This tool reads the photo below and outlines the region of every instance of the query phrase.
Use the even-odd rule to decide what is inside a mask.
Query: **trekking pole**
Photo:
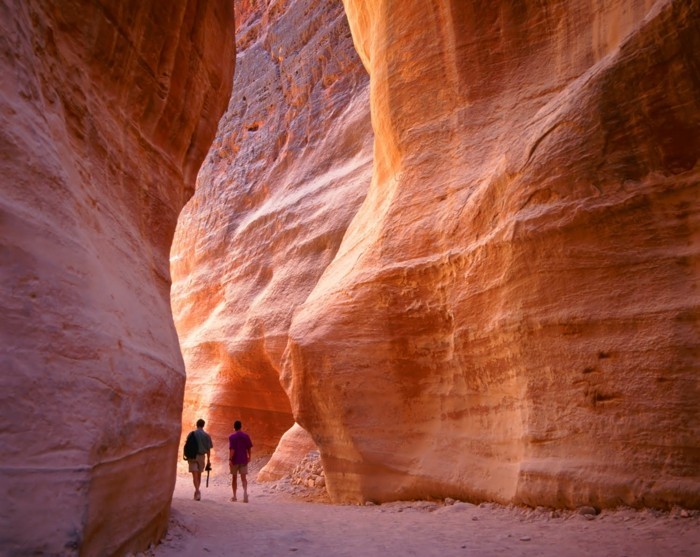
[[[209,475],[211,470],[211,466],[210,463],[207,463],[205,470],[207,472],[206,481],[206,486],[208,489],[209,483]]]

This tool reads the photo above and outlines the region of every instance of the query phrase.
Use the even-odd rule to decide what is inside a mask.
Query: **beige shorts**
[[[245,475],[248,473],[247,464],[233,464],[229,462],[229,466],[230,472],[233,475],[237,474],[235,473],[240,473],[241,475]]]
[[[198,454],[196,459],[188,459],[189,472],[203,472],[205,468],[205,454]]]

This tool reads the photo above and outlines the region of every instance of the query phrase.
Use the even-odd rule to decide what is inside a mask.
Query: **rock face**
[[[0,3],[0,233],[0,346],[0,406],[4,423],[0,439],[3,450],[0,521],[0,552],[4,555],[110,555],[143,549],[160,537],[166,527],[175,476],[185,376],[169,305],[169,251],[178,213],[192,192],[195,178],[231,92],[234,53],[232,2],[104,0],[30,1]]]
[[[341,3],[316,0],[300,0],[286,2],[248,2],[237,4],[237,54],[234,96],[198,178],[197,192],[181,214],[171,256],[173,311],[187,369],[183,430],[191,429],[197,418],[204,418],[215,443],[214,460],[228,459],[227,442],[234,420],[241,419],[254,444],[254,454],[269,453],[294,422],[289,401],[278,380],[293,312],[303,303],[335,255],[345,231],[367,192],[372,170],[372,139],[368,94],[368,77],[354,48]]]
[[[700,417],[697,373],[700,368],[700,185],[700,3],[696,1],[522,2],[344,0],[355,43],[370,76],[372,121],[376,139],[373,184],[335,256],[292,319],[283,379],[296,421],[313,436],[322,453],[329,492],[336,501],[384,500],[442,496],[556,506],[600,505],[700,506]],[[245,264],[270,277],[277,272],[267,258],[251,254]],[[269,216],[268,227],[288,219]],[[248,302],[260,300],[239,288]]]
[[[257,473],[256,480],[260,482],[269,482],[278,480],[287,476],[291,475],[309,453],[313,452],[318,455],[318,449],[309,433],[295,423],[281,438],[277,446],[273,455],[266,465]]]

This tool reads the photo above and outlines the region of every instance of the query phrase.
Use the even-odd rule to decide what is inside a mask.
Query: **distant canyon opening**
[[[172,310],[187,371],[183,416],[183,437],[201,416],[220,449],[214,452],[214,461],[225,465],[227,439],[235,419],[240,419],[255,441],[255,453],[271,455],[286,432],[285,442],[264,475],[273,478],[315,446],[309,434],[295,424],[290,399],[281,379],[288,355],[289,331],[294,317],[334,258],[349,224],[365,198],[372,177],[373,145],[369,98],[369,76],[356,53],[342,3],[304,2],[282,8],[262,2],[236,4],[237,57],[232,97],[211,148],[199,172],[195,194],[180,214],[171,252]]]
[[[253,432],[260,453],[279,452],[271,478],[316,446],[321,450],[333,501],[355,501],[446,496],[557,507],[698,504],[697,382],[688,371],[696,365],[698,237],[696,232],[698,135],[690,100],[672,102],[669,89],[683,95],[698,88],[691,73],[695,7],[676,2],[621,1],[600,12],[587,5],[438,4],[351,1],[332,5],[308,0],[285,3],[241,3],[236,23],[237,56],[232,98],[198,178],[197,191],[181,215],[171,254],[173,312],[188,373],[182,428],[187,429],[201,416],[221,444],[238,418]]]

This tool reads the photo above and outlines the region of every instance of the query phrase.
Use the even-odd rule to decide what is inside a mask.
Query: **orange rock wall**
[[[278,380],[294,310],[302,304],[334,257],[347,226],[367,192],[372,170],[372,139],[368,95],[368,77],[356,53],[341,3],[316,0],[273,2],[237,2],[237,55],[234,93],[211,150],[199,174],[197,190],[180,217],[171,256],[173,311],[187,369],[183,431],[192,429],[197,418],[204,418],[215,443],[214,462],[228,460],[227,439],[235,419],[241,419],[255,446],[252,454],[272,453],[283,433],[294,424],[289,400]]]
[[[375,158],[371,188],[327,268],[292,319],[282,376],[296,421],[313,436],[322,453],[329,491],[336,502],[447,496],[553,506],[599,505],[700,506],[699,318],[700,236],[700,2],[684,0],[509,2],[390,0],[343,0],[355,43],[369,75]],[[249,252],[247,264],[260,270],[266,257]]]
[[[0,362],[0,405],[4,424],[0,437],[4,457],[0,485],[0,552],[4,555],[110,555],[145,549],[165,532],[175,477],[185,376],[169,304],[170,275],[167,260],[178,213],[193,191],[195,175],[211,142],[230,93],[234,58],[232,2],[104,0],[30,1],[0,3],[0,209]]]
[[[295,423],[280,439],[273,455],[263,468],[261,468],[256,477],[256,482],[270,482],[280,480],[286,476],[290,476],[307,454],[313,451],[319,451],[317,447],[309,433]]]

